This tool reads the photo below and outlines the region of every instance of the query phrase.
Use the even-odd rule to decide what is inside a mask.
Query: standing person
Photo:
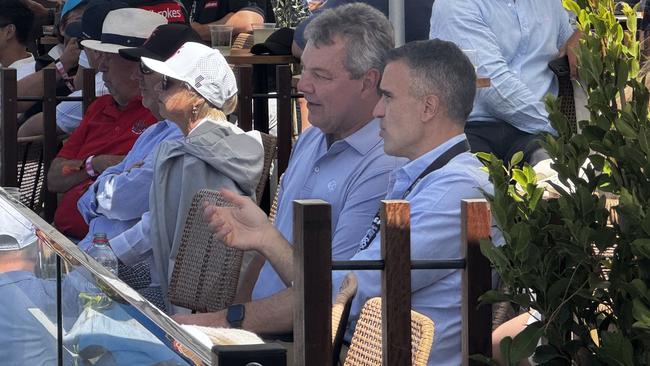
[[[546,93],[557,94],[558,88],[557,80],[548,66],[549,62],[572,48],[579,36],[571,27],[568,14],[560,1],[550,0],[541,1],[533,0],[437,0],[432,7],[430,38],[438,38],[454,42],[462,49],[475,51],[475,64],[479,75],[490,78],[492,86],[479,90],[466,126],[466,132],[473,151],[491,152],[504,161],[508,161],[516,151],[524,151],[524,160],[533,165],[549,157],[538,144],[542,132],[556,133],[550,124],[543,100]]]
[[[375,116],[381,119],[381,134],[385,140],[384,149],[387,154],[407,158],[410,162],[392,172],[386,199],[404,199],[410,202],[411,242],[411,259],[416,260],[442,260],[459,258],[461,254],[461,199],[482,198],[482,191],[492,192],[492,186],[478,159],[471,153],[463,130],[466,118],[471,110],[476,82],[472,64],[459,48],[450,42],[431,40],[411,42],[388,53],[380,87],[382,97],[374,109]],[[445,270],[420,270],[412,272],[411,289],[411,305],[413,309],[429,317],[435,324],[435,337],[428,360],[429,365],[461,365],[461,269]],[[246,198],[223,190],[223,196],[234,204],[236,208],[209,206],[204,210],[209,226],[226,245],[246,250],[257,250],[267,258],[278,272],[285,283],[290,283],[295,279],[292,247],[266,219],[262,211]],[[381,295],[381,271],[354,271],[358,284],[358,291],[352,303],[346,340],[350,340],[362,306],[368,299]],[[357,252],[350,260],[377,260],[381,258],[379,225],[374,225],[357,244]],[[225,323],[219,312],[174,317],[181,323],[217,326]],[[242,328],[259,331],[268,327],[256,322],[267,317],[265,311],[246,303],[246,315],[250,310],[258,312],[243,320]],[[333,274],[333,298],[348,273],[336,270]],[[286,320],[267,318],[267,322],[282,323]],[[492,234],[498,240],[499,234],[495,229]]]
[[[81,41],[84,47],[93,49],[101,53],[99,67],[106,85],[111,94],[100,97],[91,104],[80,125],[65,143],[63,147],[53,162],[48,173],[48,190],[64,194],[55,213],[54,224],[62,233],[78,240],[86,236],[88,227],[77,209],[77,201],[85,191],[105,169],[120,162],[146,128],[155,122],[156,118],[143,106],[137,81],[131,79],[131,75],[138,66],[137,62],[125,60],[117,54],[120,49],[142,45],[156,27],[167,22],[161,15],[141,9],[125,8],[110,11],[103,22],[101,41],[91,40]]]

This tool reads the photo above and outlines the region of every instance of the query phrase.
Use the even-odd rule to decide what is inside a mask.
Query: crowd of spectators
[[[387,18],[388,1],[326,1],[297,27],[291,52],[301,60],[302,70],[297,89],[305,98],[312,127],[300,134],[277,192],[278,208],[274,224],[254,202],[264,154],[259,133],[243,131],[228,119],[238,105],[236,78],[222,54],[203,44],[210,39],[209,25],[231,24],[234,35],[252,30],[252,25],[273,19],[271,2],[260,0],[66,0],[56,15],[31,0],[3,0],[0,4],[0,65],[17,69],[19,95],[42,96],[43,67],[51,65],[57,69],[58,95],[80,95],[79,69],[96,68],[96,99],[82,116],[80,102],[63,102],[57,108],[58,131],[69,135],[47,173],[48,189],[61,195],[54,219],[55,227],[88,251],[94,234],[105,232],[120,263],[119,277],[181,323],[220,327],[236,327],[267,335],[292,331],[293,231],[293,200],[322,198],[332,206],[332,260],[380,258],[378,209],[380,199],[408,199],[411,204],[411,254],[413,259],[451,259],[460,257],[460,201],[490,192],[492,187],[473,152],[490,152],[507,162],[517,150],[525,152],[525,161],[533,165],[548,159],[538,142],[542,133],[554,133],[542,100],[546,94],[557,94],[557,81],[547,63],[565,55],[575,67],[572,49],[580,38],[560,0],[438,0],[406,1],[407,43],[395,49],[394,30]],[[195,193],[204,188],[220,191],[236,208],[205,206],[204,215],[212,232],[227,245],[257,254],[245,270],[234,305],[215,313],[192,314],[169,303],[167,293],[188,209]],[[429,360],[430,365],[456,365],[461,363],[460,270],[414,272],[411,291],[413,309],[433,319],[436,333]],[[380,273],[372,271],[355,272],[359,286],[351,311],[348,341],[364,301],[380,294]],[[29,52],[32,33],[54,16],[60,43],[47,54],[36,58]],[[42,134],[43,122],[38,103],[20,103],[20,136]],[[333,272],[334,291],[348,273]],[[477,75],[490,79],[490,86],[477,89]]]

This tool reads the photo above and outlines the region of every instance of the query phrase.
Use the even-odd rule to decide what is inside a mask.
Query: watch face
[[[231,323],[241,322],[244,318],[244,309],[245,311],[244,305],[240,304],[235,304],[237,305],[232,305],[228,308],[226,316],[228,322]]]

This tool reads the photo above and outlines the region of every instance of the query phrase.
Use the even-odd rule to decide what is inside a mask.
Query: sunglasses
[[[148,67],[142,62],[140,62],[139,67],[140,71],[143,75],[147,75],[153,73],[153,70]]]
[[[86,39],[82,37],[78,37],[80,38],[76,38],[76,43],[79,50],[84,50],[84,46],[82,45],[82,41]]]

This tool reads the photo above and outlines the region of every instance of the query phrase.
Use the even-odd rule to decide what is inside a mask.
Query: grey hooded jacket
[[[205,120],[184,139],[180,140],[166,141],[160,144],[155,154],[154,172],[150,195],[151,226],[150,231],[154,263],[152,270],[152,280],[159,280],[163,295],[166,300],[167,288],[179,246],[187,213],[195,193],[204,188],[216,190],[223,187],[254,198],[256,188],[262,172],[264,153],[259,132],[254,131],[247,133],[230,123]]]

